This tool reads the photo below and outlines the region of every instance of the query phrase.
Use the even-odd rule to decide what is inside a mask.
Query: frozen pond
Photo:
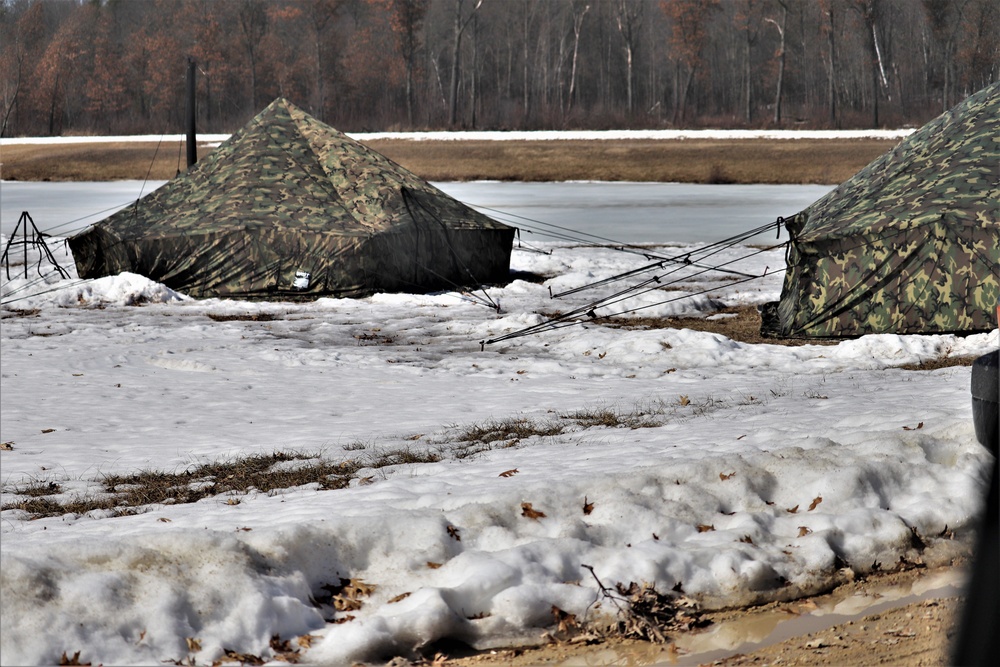
[[[622,243],[713,242],[774,221],[779,216],[791,216],[833,189],[827,185],[717,185],[603,182],[535,183],[507,182],[475,182],[467,183],[435,183],[440,189],[500,220],[530,231],[562,233],[548,224]],[[160,186],[164,182],[118,181],[94,183],[4,182],[0,185],[0,226],[4,235],[11,234],[22,211],[28,211],[40,231],[66,237],[101,219]],[[552,240],[552,235],[522,233],[523,241]]]

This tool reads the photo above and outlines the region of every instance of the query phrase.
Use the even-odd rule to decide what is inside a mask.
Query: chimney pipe
[[[189,169],[197,160],[196,127],[195,71],[195,61],[192,57],[188,56],[187,76],[186,80],[187,86],[187,101],[186,106],[187,128],[186,144],[187,166]]]

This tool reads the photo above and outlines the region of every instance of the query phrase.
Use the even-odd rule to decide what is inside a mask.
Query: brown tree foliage
[[[196,59],[199,131],[231,132],[277,96],[284,96],[334,126],[347,130],[480,128],[491,129],[718,127],[857,127],[918,125],[1000,77],[1000,3],[992,0],[390,0],[3,0],[0,4],[0,133],[5,136],[81,133],[176,133],[182,131],[187,57]]]

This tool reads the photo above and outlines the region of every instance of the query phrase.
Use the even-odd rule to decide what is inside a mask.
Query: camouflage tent
[[[1000,83],[995,83],[933,120],[837,188],[784,223],[791,238],[787,247],[787,269],[780,300],[764,308],[763,333],[784,337],[849,337],[872,333],[933,333],[982,331],[994,328],[1000,285]]]
[[[191,296],[253,298],[325,295],[355,297],[382,291],[424,292],[507,280],[514,230],[458,202],[390,160],[315,119],[284,99],[278,99],[207,157],[154,192],[69,240],[80,276],[85,279],[133,271]]]

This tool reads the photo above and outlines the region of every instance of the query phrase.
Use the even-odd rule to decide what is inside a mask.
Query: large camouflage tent
[[[279,98],[200,162],[145,197],[69,240],[80,276],[86,279],[132,271],[195,297],[261,298],[326,295],[352,298],[380,291],[426,292],[507,280],[514,230],[462,204],[400,166],[314,118],[284,99]]]
[[[765,307],[762,332],[779,337],[850,337],[873,333],[932,333],[985,331],[996,327],[995,315],[1000,293],[1000,83],[992,84],[932,121],[832,191],[784,223],[791,238],[787,246],[787,268],[780,300]]]

